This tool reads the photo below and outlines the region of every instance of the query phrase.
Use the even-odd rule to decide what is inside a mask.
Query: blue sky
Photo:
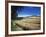
[[[22,11],[18,11],[17,9],[18,17],[22,17],[31,16],[40,16],[41,8],[40,7],[36,7],[26,6],[22,6],[25,7],[20,10]]]

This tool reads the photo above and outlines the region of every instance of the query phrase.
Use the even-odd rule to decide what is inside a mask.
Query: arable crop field
[[[11,29],[12,31],[16,31],[27,30],[39,30],[41,25],[40,23],[41,19],[40,21],[40,16],[32,16],[30,17],[24,17],[23,19],[19,20],[15,20],[13,21],[12,19]]]

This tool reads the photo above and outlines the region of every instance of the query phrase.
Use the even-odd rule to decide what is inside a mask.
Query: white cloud
[[[24,17],[31,16],[33,15],[18,15],[18,17]]]

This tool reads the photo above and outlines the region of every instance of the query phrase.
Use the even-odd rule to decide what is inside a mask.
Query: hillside
[[[23,19],[19,20],[15,20],[13,21],[13,25],[18,25],[16,26],[21,27],[17,29],[26,30],[36,30],[40,29],[40,16],[32,16],[30,17],[23,17]]]

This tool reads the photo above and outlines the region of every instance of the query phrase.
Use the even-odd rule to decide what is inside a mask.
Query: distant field
[[[11,30],[19,30],[17,31],[22,30],[39,30],[40,28],[40,16],[36,17],[37,16],[34,16],[30,17],[24,17],[24,18],[20,20],[15,20],[11,22],[13,23],[12,26],[13,26]]]

